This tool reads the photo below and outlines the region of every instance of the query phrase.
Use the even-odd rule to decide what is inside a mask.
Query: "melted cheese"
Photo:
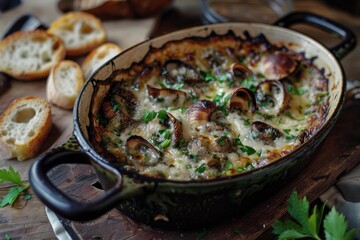
[[[154,71],[147,77],[145,82],[136,87],[123,86],[133,94],[137,101],[136,110],[124,120],[131,118],[132,124],[116,124],[122,116],[115,112],[109,124],[103,124],[95,120],[96,124],[106,129],[100,137],[102,142],[106,138],[111,140],[105,144],[99,144],[108,152],[126,169],[133,170],[145,175],[175,180],[205,179],[234,174],[238,174],[270,163],[278,159],[294,149],[302,143],[301,135],[305,132],[313,132],[313,117],[317,108],[327,104],[326,99],[321,97],[327,92],[327,81],[315,67],[300,54],[289,51],[301,64],[297,74],[281,80],[289,100],[285,109],[279,112],[283,96],[274,94],[269,103],[274,104],[273,108],[259,102],[255,112],[243,111],[236,109],[229,109],[227,103],[229,99],[227,95],[231,89],[238,87],[247,87],[256,95],[258,85],[267,78],[263,74],[262,51],[271,54],[281,50],[276,48],[269,49],[260,43],[247,43],[251,46],[248,50],[240,49],[233,49],[227,51],[222,40],[215,37],[222,47],[217,47],[212,43],[215,39],[206,39],[186,45],[186,48],[181,48],[181,42],[160,50],[167,55],[156,52],[144,59],[144,64],[149,59],[156,60],[162,67]],[[134,135],[142,137],[160,153],[160,158],[156,164],[134,165],[125,159],[116,159],[124,156],[118,154],[118,151],[128,154],[127,138]],[[187,82],[186,77],[196,78],[196,73],[192,71],[188,72],[183,67],[171,70],[171,76],[177,75],[176,79],[171,79],[164,71],[167,59],[177,59],[185,62],[193,67],[201,77],[200,82]],[[200,100],[212,101],[217,107],[204,119],[199,120],[192,116],[189,109]],[[147,91],[147,84],[159,88],[177,89],[184,92],[186,96],[180,94],[170,95],[161,98],[150,96]],[[237,62],[241,56],[243,64],[253,72],[250,76],[237,77],[232,75],[229,70],[232,63]],[[161,110],[172,114],[181,125],[182,134],[180,142],[175,142],[175,130],[169,119],[161,119],[160,114]],[[269,129],[264,130],[264,134],[272,139],[263,140],[262,135],[258,136],[252,127],[255,121],[260,121],[271,126],[274,130]],[[136,81],[136,74],[125,81]],[[319,85],[314,84],[315,80],[324,83]],[[236,39],[239,43],[244,40]],[[179,49],[186,52],[179,53]],[[121,130],[120,126],[127,126]],[[147,119],[148,114],[153,115]],[[113,144],[117,142],[122,144]]]

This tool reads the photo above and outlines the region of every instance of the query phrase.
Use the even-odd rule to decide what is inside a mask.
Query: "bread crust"
[[[109,60],[108,55],[109,57],[109,51],[112,51],[118,54],[122,52],[122,49],[117,45],[113,43],[105,43],[100,46],[95,49],[94,49],[88,54],[84,60],[81,69],[82,67],[83,74],[85,79],[89,78],[91,75],[99,66],[97,66],[100,62],[101,60],[101,64],[102,64]]]
[[[29,81],[47,77],[52,67],[58,62],[64,59],[66,51],[63,43],[61,39],[55,35],[51,34],[44,30],[36,30],[32,31],[22,31],[16,32],[10,35],[3,39],[0,43],[0,59],[2,60],[2,64],[0,64],[0,71],[5,73],[17,79]],[[19,56],[15,56],[15,51],[18,46],[17,44],[21,45],[21,42],[29,41],[30,43],[41,42],[42,41],[51,40],[53,41],[52,48],[54,52],[50,54],[49,59],[47,60],[49,64],[45,64],[40,66],[35,66],[40,68],[33,70],[20,69],[15,69],[14,64],[15,63],[22,60]],[[43,56],[38,53],[36,57],[30,56],[34,59],[26,59],[29,61],[41,61]],[[10,48],[12,50],[8,52]]]
[[[80,66],[76,62],[69,60],[63,60],[56,65],[51,71],[47,81],[46,92],[48,101],[62,108],[67,109],[72,109],[77,96],[84,82],[84,80]],[[70,78],[73,84],[76,86],[70,86],[74,92],[71,94],[67,93],[63,88],[59,87],[59,85],[64,84],[67,80],[68,82]],[[61,71],[66,71],[66,69],[71,69],[75,75],[67,79],[62,79],[64,78],[59,77]]]
[[[66,50],[66,55],[71,56],[76,56],[84,54],[90,51],[103,43],[107,38],[105,30],[102,24],[100,19],[91,14],[83,12],[70,12],[60,17],[53,22],[47,32],[57,35],[63,40]],[[97,36],[93,36],[89,39],[85,41],[78,39],[74,39],[74,31],[78,31],[77,34],[90,35],[88,34],[96,32]],[[80,30],[74,25],[79,24],[81,25]],[[78,44],[71,44],[77,41],[81,42]]]
[[[0,133],[0,140],[2,144],[1,148],[3,148],[0,153],[0,159],[7,159],[15,157],[20,161],[28,159],[33,157],[39,152],[50,132],[52,127],[51,109],[50,106],[45,99],[39,97],[29,96],[14,100],[0,116],[0,129],[2,129]],[[36,112],[37,114],[41,114],[42,118],[37,121],[37,128],[32,128],[31,133],[27,132],[22,134],[28,134],[28,139],[21,143],[19,139],[12,139],[7,138],[8,134],[6,131],[17,131],[17,122],[13,122],[14,113],[18,113],[20,109],[29,108],[36,108],[30,104],[35,104],[41,106],[41,112]],[[12,121],[12,129],[6,129],[4,125],[10,121]],[[21,124],[31,124],[28,122],[21,122]],[[36,115],[33,117],[41,117]]]

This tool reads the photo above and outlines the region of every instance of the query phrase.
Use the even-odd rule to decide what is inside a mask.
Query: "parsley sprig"
[[[22,192],[29,188],[29,183],[23,183],[21,179],[20,174],[14,170],[12,166],[10,165],[8,169],[9,170],[4,169],[0,169],[0,183],[9,182],[10,182],[16,185],[16,187],[11,187],[6,195],[2,197],[0,204],[0,207],[4,207],[8,205],[12,206],[13,204]],[[31,195],[27,193],[24,197],[25,201],[31,199]]]
[[[306,197],[299,199],[296,191],[293,191],[289,200],[288,211],[294,220],[276,221],[273,225],[273,233],[277,235],[279,240],[292,239],[299,239],[304,238],[321,240],[319,234],[322,221],[323,221],[324,234],[326,240],[349,240],[354,238],[356,230],[354,229],[347,231],[348,224],[345,219],[345,217],[333,208],[323,219],[325,204],[319,208],[315,205],[312,209],[310,217],[309,215],[310,205]]]

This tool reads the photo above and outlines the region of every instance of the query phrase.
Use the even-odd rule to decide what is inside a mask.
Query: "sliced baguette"
[[[100,20],[94,16],[88,13],[82,12],[70,12],[57,19],[53,22],[47,31],[58,36],[62,39],[65,45],[66,51],[67,56],[75,56],[83,54],[88,52],[102,44],[106,39],[106,33],[104,28]]]
[[[60,38],[43,30],[34,30],[36,31],[22,32],[16,32],[3,39],[0,43],[0,71],[4,72],[13,77],[22,80],[32,80],[47,77],[51,69],[54,65],[65,57],[65,48],[63,43]]]
[[[90,52],[86,57],[82,65],[82,69],[83,73],[85,79],[88,79],[94,71],[107,61],[121,52],[122,50],[119,46],[113,43],[105,43]]]
[[[63,60],[56,65],[52,70],[48,78],[46,90],[47,97],[48,101],[62,108],[67,109],[72,109],[77,96],[84,82],[82,72],[80,66],[75,62],[68,60]]]
[[[30,96],[14,100],[0,116],[0,160],[7,159],[16,157],[19,161],[34,157],[39,151],[50,132],[52,126],[51,111],[50,107],[46,100],[38,97],[34,97]]]

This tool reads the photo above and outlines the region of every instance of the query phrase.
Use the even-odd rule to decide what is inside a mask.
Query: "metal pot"
[[[273,25],[249,23],[231,23],[210,25],[192,28],[168,34],[139,44],[125,51],[105,64],[86,82],[77,99],[74,111],[75,136],[81,147],[81,151],[70,151],[64,148],[59,148],[44,154],[37,159],[31,167],[30,176],[30,183],[37,196],[51,209],[56,213],[68,219],[81,221],[94,219],[115,207],[131,218],[153,226],[178,227],[186,227],[209,223],[246,209],[247,204],[265,197],[268,192],[273,192],[290,177],[301,171],[302,167],[308,164],[312,154],[326,136],[337,119],[344,101],[345,79],[343,71],[338,59],[342,58],[355,47],[356,41],[354,34],[345,27],[328,19],[313,14],[301,12],[296,12],[284,17]],[[329,80],[330,105],[326,121],[320,130],[306,142],[288,155],[270,164],[246,173],[214,180],[198,181],[175,181],[151,178],[121,169],[112,165],[98,153],[90,143],[88,131],[92,106],[96,101],[94,91],[96,84],[104,83],[115,69],[127,69],[134,63],[142,60],[150,48],[158,48],[167,42],[173,40],[179,40],[194,36],[205,37],[214,32],[219,35],[227,33],[230,29],[237,35],[242,35],[246,30],[252,37],[262,33],[272,42],[291,43],[291,48],[304,53],[309,58],[317,57],[315,63],[320,68],[324,68],[325,74]],[[67,163],[90,164],[95,168],[100,182],[106,191],[95,199],[84,202],[77,202],[55,187],[48,178],[46,173],[56,166]],[[307,23],[323,28],[342,37],[342,42],[329,50],[316,41],[300,33],[284,28],[296,23]],[[102,91],[103,96],[108,92]]]

